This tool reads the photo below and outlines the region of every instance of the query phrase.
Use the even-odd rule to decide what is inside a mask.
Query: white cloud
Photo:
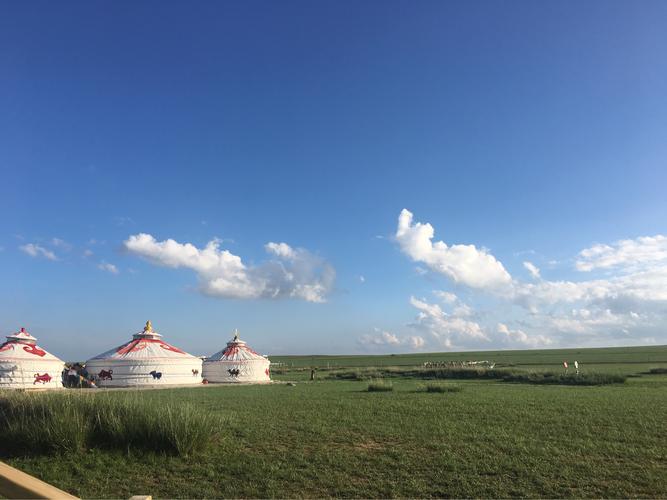
[[[400,345],[401,341],[396,335],[386,331],[382,331],[375,327],[375,334],[371,334],[363,335],[359,340],[360,343],[365,345],[384,346],[393,346]]]
[[[57,261],[58,259],[54,252],[36,244],[29,243],[19,247],[21,251],[32,257],[43,257],[49,260],[53,261]]]
[[[365,283],[366,279],[363,275],[360,275],[359,278],[359,280],[361,283]]]
[[[157,265],[173,268],[189,268],[198,275],[200,291],[207,295],[228,298],[247,299],[268,298],[273,299],[289,297],[301,299],[312,302],[323,302],[331,291],[335,280],[335,271],[330,264],[304,249],[290,247],[285,243],[267,243],[265,249],[276,258],[257,266],[246,266],[240,257],[220,248],[220,240],[213,240],[201,249],[189,243],[180,243],[172,239],[158,241],[149,234],[142,233],[130,236],[123,244],[127,251]]]
[[[501,263],[486,251],[471,245],[448,245],[441,241],[433,242],[435,229],[428,223],[414,223],[412,214],[405,209],[400,214],[396,238],[402,252],[414,260],[458,283],[469,286],[472,299],[486,308],[478,313],[449,292],[433,291],[443,307],[412,298],[411,303],[421,311],[413,327],[430,333],[441,341],[443,346],[474,348],[483,337],[500,346],[579,345],[628,345],[648,339],[667,341],[665,330],[667,323],[667,237],[660,235],[622,240],[610,245],[599,244],[583,250],[576,255],[576,268],[581,271],[605,270],[605,277],[585,280],[544,280],[538,267],[528,260],[522,263],[534,281],[512,279]],[[547,261],[552,268],[568,261]],[[519,323],[521,328],[511,329],[507,324]],[[513,305],[520,305],[525,311],[517,310]]]
[[[422,336],[413,335],[400,338],[395,334],[375,328],[374,329],[375,333],[363,335],[359,338],[358,343],[366,347],[377,348],[406,346],[413,350],[420,349],[425,345],[425,340]]]
[[[52,238],[51,241],[51,245],[57,248],[59,248],[65,251],[69,251],[72,249],[72,245],[64,240],[59,238]]]
[[[455,294],[450,292],[438,290],[433,290],[433,294],[440,299],[443,303],[448,304],[453,304],[457,302],[458,298]]]
[[[532,263],[528,261],[524,261],[523,264],[524,268],[527,269],[531,276],[535,279],[540,279],[541,277],[539,268]]]
[[[536,348],[550,345],[554,342],[549,337],[542,335],[529,335],[522,330],[518,329],[516,330],[512,330],[506,325],[502,323],[498,323],[497,328],[497,333],[501,336],[500,341],[511,346]]]
[[[416,320],[409,326],[428,333],[435,337],[441,345],[447,348],[458,348],[481,342],[486,342],[491,340],[483,331],[481,327],[478,323],[454,313],[449,314],[442,310],[440,306],[436,304],[430,304],[425,301],[410,297],[410,304],[419,311]]]
[[[472,245],[464,245],[458,244],[449,246],[443,241],[433,242],[434,228],[428,223],[413,223],[413,214],[404,208],[399,215],[397,231],[395,237],[402,251],[413,260],[425,264],[433,271],[445,275],[453,281],[476,289],[495,289],[511,284],[511,277],[500,262],[484,249],[479,249]]]
[[[603,303],[662,302],[667,301],[667,265],[656,267],[639,272],[619,275],[604,279],[581,281],[544,281],[536,284],[524,283],[515,283],[514,292],[514,298],[516,302],[531,309],[541,305],[552,305],[560,303],[589,302]]]
[[[266,252],[272,253],[278,257],[291,260],[295,259],[298,253],[293,249],[286,243],[278,243],[270,242],[265,245]]]
[[[84,258],[86,258],[90,257],[94,255],[94,253],[93,251],[89,249],[85,249],[82,254]]]
[[[100,270],[108,272],[112,274],[119,274],[119,271],[117,267],[113,264],[102,261],[97,266]]]
[[[425,340],[423,337],[419,336],[411,336],[407,338],[410,345],[413,349],[419,349],[425,346]]]
[[[667,262],[667,236],[662,235],[650,236],[617,241],[611,245],[598,244],[583,250],[579,253],[576,263],[577,270],[587,272],[596,269],[624,268],[641,269],[649,265],[660,262]]]

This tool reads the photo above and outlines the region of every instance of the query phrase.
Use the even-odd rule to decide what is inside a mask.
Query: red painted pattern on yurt
[[[265,357],[257,353],[239,338],[237,330],[234,337],[223,350],[210,356],[204,361],[203,370],[203,378],[210,382],[233,383],[245,382],[249,383],[270,382],[270,361]]]
[[[8,336],[6,342],[0,346],[0,388],[32,388],[36,386],[43,388],[62,388],[62,372],[64,368],[64,362],[36,345],[37,339],[28,333],[23,327],[20,331]]]
[[[153,330],[149,320],[143,331],[134,335],[130,341],[103,353],[89,360],[86,364],[89,373],[93,374],[97,377],[100,386],[131,386],[154,385],[189,385],[201,383],[202,360],[168,343],[162,339],[160,334]]]

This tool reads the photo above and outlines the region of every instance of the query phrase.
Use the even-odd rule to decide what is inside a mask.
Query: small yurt
[[[53,389],[63,388],[62,381],[62,373],[64,369],[64,362],[41,348],[36,343],[36,338],[28,333],[24,327],[18,332],[6,337],[7,341],[0,346],[0,389],[8,388],[15,389],[21,388],[26,389],[48,388]]]
[[[247,346],[246,342],[240,340],[238,331],[235,331],[234,338],[228,342],[225,349],[207,358],[203,364],[203,378],[210,382],[223,383],[261,383],[270,381],[270,361],[265,357],[257,353]]]
[[[89,374],[94,377],[98,386],[103,387],[133,387],[140,386],[201,384],[202,360],[183,351],[165,342],[160,334],[153,330],[150,320],[142,331],[133,335],[132,340],[118,347],[94,357],[86,362],[86,368]]]

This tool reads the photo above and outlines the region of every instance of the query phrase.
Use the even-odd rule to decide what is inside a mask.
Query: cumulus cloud
[[[433,242],[434,230],[430,223],[413,223],[413,214],[404,208],[399,215],[397,231],[394,236],[401,250],[414,261],[422,263],[435,272],[445,275],[453,281],[476,289],[495,289],[511,284],[511,277],[500,262],[485,249],[479,249],[473,245],[456,244],[449,246],[443,241]]]
[[[536,279],[540,279],[541,277],[539,268],[532,263],[528,261],[524,261],[523,264],[524,268],[529,272],[532,278]]]
[[[527,283],[515,283],[514,292],[514,297],[517,303],[532,308],[541,305],[552,305],[560,303],[588,302],[601,303],[629,304],[640,302],[651,303],[667,301],[667,265],[653,268],[639,272],[619,275],[605,279],[578,281],[546,281],[535,284]]]
[[[119,271],[117,267],[113,264],[103,261],[99,263],[97,267],[101,270],[113,274],[119,274]]]
[[[449,304],[453,304],[457,302],[458,298],[456,294],[450,292],[439,290],[434,290],[433,293],[436,297],[444,303]]]
[[[667,236],[660,235],[621,240],[610,245],[598,244],[583,250],[579,253],[576,263],[577,270],[587,272],[597,269],[623,268],[640,269],[659,262],[667,263]]]
[[[434,242],[434,229],[429,223],[414,223],[411,212],[403,210],[399,218],[396,240],[401,250],[413,260],[444,276],[455,283],[468,286],[473,300],[487,308],[478,313],[450,292],[434,291],[440,305],[412,298],[410,303],[421,312],[411,326],[429,333],[447,347],[475,348],[485,339],[491,345],[505,346],[592,345],[629,344],[665,338],[664,328],[667,323],[667,237],[660,235],[623,240],[610,244],[599,244],[583,250],[576,255],[575,266],[581,272],[604,270],[604,276],[593,279],[543,280],[538,267],[528,260],[522,263],[533,280],[512,279],[501,263],[487,251],[471,245],[448,245],[441,241]],[[519,328],[507,327],[518,322]]]
[[[409,326],[429,334],[437,340],[439,344],[447,348],[459,348],[480,342],[487,342],[491,340],[478,323],[455,313],[447,313],[438,304],[432,304],[411,296],[409,303],[419,311],[415,321]]]
[[[185,268],[193,270],[197,275],[199,282],[199,290],[206,295],[225,298],[248,299],[266,298],[273,299],[291,297],[313,302],[324,302],[333,287],[335,279],[335,271],[329,263],[304,249],[291,247],[285,243],[266,243],[265,250],[275,258],[260,265],[252,266],[244,264],[241,258],[220,247],[221,240],[213,239],[203,249],[189,243],[180,243],[172,239],[158,241],[149,234],[141,233],[129,237],[124,243],[124,247],[130,253],[139,256],[156,265],[173,268]]]
[[[519,329],[512,330],[506,325],[502,323],[498,323],[497,328],[497,333],[501,336],[500,341],[505,344],[509,344],[510,346],[534,348],[548,346],[554,342],[549,337],[542,335],[530,335]]]
[[[293,249],[286,243],[278,243],[270,242],[265,245],[267,252],[271,253],[281,258],[292,260],[297,257],[297,252]]]
[[[31,243],[29,243],[19,247],[21,251],[32,257],[42,257],[48,260],[57,261],[58,259],[54,252],[39,245]]]
[[[359,341],[364,345],[387,346],[393,346],[400,345],[401,341],[396,335],[386,331],[382,331],[375,327],[375,334],[367,334],[362,336]]]
[[[413,350],[421,349],[426,343],[423,337],[416,335],[401,337],[387,331],[380,330],[379,328],[374,328],[375,333],[371,334],[362,335],[358,341],[362,346],[374,348],[406,346]]]
[[[426,343],[424,338],[420,336],[409,336],[408,338],[408,342],[413,349],[420,349],[424,347]]]

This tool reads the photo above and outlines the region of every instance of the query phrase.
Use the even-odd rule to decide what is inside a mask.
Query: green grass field
[[[142,398],[160,407],[177,402],[191,402],[223,419],[221,434],[207,450],[186,458],[167,453],[112,449],[92,449],[83,454],[4,456],[4,461],[68,491],[84,497],[126,497],[146,493],[158,497],[583,497],[667,497],[667,374],[647,375],[648,368],[667,367],[667,347],[615,349],[458,353],[371,357],[293,357],[271,358],[284,363],[275,380],[297,380],[296,385],[222,386],[142,392]],[[369,382],[326,379],[331,370],[356,367],[419,366],[425,361],[479,360],[487,359],[519,370],[557,370],[564,359],[581,362],[582,371],[630,374],[626,383],[592,387],[520,384],[491,380],[456,380],[457,392],[426,392],[428,381],[406,377],[391,378],[392,391],[368,392]],[[311,366],[319,367],[316,382],[307,382]]]

